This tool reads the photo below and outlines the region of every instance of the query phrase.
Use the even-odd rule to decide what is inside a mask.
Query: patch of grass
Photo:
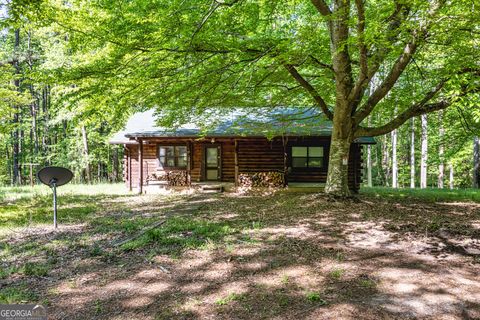
[[[253,221],[251,226],[253,230],[259,230],[263,228],[264,226],[263,222],[259,221]]]
[[[290,299],[288,295],[284,294],[280,295],[279,294],[278,300],[278,304],[283,307],[288,306],[290,303]]]
[[[26,263],[25,263],[21,270],[24,275],[29,276],[38,276],[42,277],[43,276],[47,276],[50,269],[48,265],[46,264],[28,262]]]
[[[27,289],[23,287],[22,288],[12,287],[7,287],[0,290],[0,304],[8,304],[23,303],[32,302],[37,300],[37,296],[32,291]]]
[[[208,249],[227,236],[235,234],[237,231],[226,223],[214,222],[196,219],[176,218],[170,218],[162,227],[147,231],[144,235],[139,238],[126,243],[121,247],[125,250],[134,250],[152,244],[161,245],[165,247],[186,249],[187,248],[201,248]]]
[[[334,279],[338,280],[342,277],[345,272],[345,270],[341,268],[336,268],[338,269],[334,269],[328,273],[329,277]]]
[[[32,187],[27,186],[19,187],[0,187],[0,231],[29,225],[50,225],[52,222],[52,191],[46,186],[39,186]],[[99,211],[100,205],[103,201],[116,197],[127,194],[123,184],[76,185],[65,185],[58,189],[58,218],[60,224],[92,222],[95,218],[93,214]]]
[[[98,244],[94,244],[89,250],[88,253],[90,257],[94,257],[103,255],[104,251],[103,250]]]
[[[65,195],[125,195],[129,194],[123,183],[118,183],[112,184],[108,183],[92,184],[78,184],[70,183],[58,189],[57,192],[60,197],[59,198]],[[33,198],[39,196],[51,196],[52,193],[49,187],[42,184],[38,184],[33,187],[27,186],[5,187],[0,187],[0,201],[13,201],[28,198]]]
[[[358,282],[359,286],[368,289],[372,289],[376,287],[377,285],[377,284],[374,280],[370,279],[360,279]]]
[[[312,302],[322,305],[326,305],[327,303],[327,301],[322,299],[320,294],[317,292],[307,292],[305,295],[305,296],[308,301],[314,303]]]
[[[230,293],[229,295],[224,298],[219,299],[215,301],[216,304],[222,306],[222,305],[226,305],[233,301],[237,301],[244,300],[246,297],[246,295],[244,294]]]
[[[284,285],[290,284],[289,283],[290,279],[289,278],[287,275],[283,275],[281,279],[281,283]]]
[[[225,252],[230,253],[228,254],[232,254],[235,250],[235,245],[230,243],[226,243],[225,246]]]
[[[337,251],[335,255],[335,259],[340,262],[341,262],[345,260],[345,254],[343,252],[339,251]]]
[[[447,202],[462,201],[469,201],[480,202],[480,192],[476,189],[439,189],[435,188],[417,189],[404,188],[396,189],[385,187],[361,187],[360,193],[365,195],[384,198],[397,199],[404,199],[408,198],[419,199],[434,202],[443,201]]]
[[[18,268],[14,266],[9,266],[11,267],[0,267],[0,279],[4,279],[13,274],[17,272],[18,272]]]
[[[157,221],[154,217],[149,218],[132,216],[132,217],[121,218],[111,217],[96,217],[94,226],[95,228],[95,232],[101,233],[118,232],[129,234],[132,234],[153,223]]]
[[[94,304],[94,305],[95,314],[100,314],[103,310],[103,306],[101,301],[100,300],[96,300]]]

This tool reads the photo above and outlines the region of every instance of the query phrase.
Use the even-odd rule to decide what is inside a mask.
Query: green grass
[[[83,184],[69,184],[62,186],[57,189],[57,193],[59,196],[68,195],[83,195],[87,196],[92,195],[114,195],[129,194],[123,183],[112,184],[104,183],[102,184],[87,185]],[[0,201],[12,201],[20,199],[30,198],[40,196],[44,196],[51,197],[52,193],[51,189],[45,185],[36,185],[33,187],[28,186],[8,187],[0,187]]]
[[[243,300],[246,298],[245,294],[230,293],[229,295],[224,298],[219,299],[215,301],[216,304],[220,306],[226,305],[233,301],[238,301]]]
[[[152,244],[159,245],[167,251],[171,248],[174,249],[197,248],[208,247],[213,245],[231,235],[237,233],[236,229],[225,223],[213,222],[197,219],[189,219],[176,217],[170,219],[160,228],[150,230],[139,238],[126,243],[121,247],[125,250],[134,250]]]
[[[461,201],[469,201],[480,202],[480,189],[439,189],[435,188],[419,189],[402,188],[396,189],[385,187],[374,187],[370,188],[366,187],[362,187],[360,191],[361,194],[370,196],[394,199],[408,199],[406,198],[418,199],[435,202],[440,201],[450,202]]]
[[[367,289],[371,289],[376,288],[377,285],[376,282],[370,279],[360,279],[358,283],[360,287],[366,288]]]
[[[33,276],[44,277],[48,275],[49,270],[49,266],[45,264],[28,262],[23,266],[22,271],[26,276]]]
[[[11,275],[12,274],[16,273],[18,270],[19,269],[14,266],[6,267],[1,267],[0,265],[0,279],[4,279]]]
[[[7,287],[0,290],[0,304],[12,304],[32,302],[36,301],[39,298],[31,291],[24,287]]]
[[[27,226],[52,223],[52,193],[49,187],[40,185],[33,187],[26,186],[18,187],[0,187],[0,230],[4,229]],[[99,204],[104,200],[128,194],[123,184],[100,184],[98,185],[69,185],[63,186],[58,189],[58,215],[59,223],[81,223],[91,218],[93,214],[97,212],[99,208]]]
[[[315,303],[322,305],[326,305],[327,303],[327,301],[323,300],[318,292],[307,292],[305,295],[306,299],[310,302]]]
[[[335,269],[329,272],[329,277],[333,278],[334,279],[338,280],[342,277],[345,272],[345,270],[341,268],[337,268],[339,269]]]

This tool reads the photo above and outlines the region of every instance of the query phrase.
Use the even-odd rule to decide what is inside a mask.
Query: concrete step
[[[202,185],[201,187],[201,191],[204,193],[219,193],[223,192],[223,186],[221,185]]]

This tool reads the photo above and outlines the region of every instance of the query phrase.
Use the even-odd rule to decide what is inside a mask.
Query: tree
[[[20,155],[20,131],[19,127],[20,121],[20,105],[15,105],[14,110],[13,119],[14,129],[12,133],[13,151],[12,155],[13,161],[13,167],[12,184],[16,184],[21,183],[21,178],[19,161]],[[20,36],[20,30],[17,28],[14,33],[15,34],[14,47],[14,56],[13,65],[15,69],[14,85],[20,93],[20,67],[19,58]]]
[[[415,180],[415,171],[416,173],[415,166],[415,118],[411,118],[411,129],[410,150],[410,188],[414,189],[416,185]]]
[[[420,176],[420,188],[427,188],[428,169],[427,165],[428,157],[428,119],[426,114],[421,116],[421,157],[420,162],[421,160],[420,169],[421,169]]]
[[[438,150],[439,156],[439,160],[438,171],[439,169],[438,178],[438,188],[443,189],[444,187],[444,140],[445,130],[443,126],[443,113],[441,110],[438,114],[439,126],[439,152]]]
[[[480,139],[476,136],[474,137],[473,146],[473,188],[479,188],[480,186]]]
[[[449,166],[449,187],[450,189],[454,189],[454,168],[452,163],[450,161]]]
[[[397,143],[398,133],[397,129],[395,129],[391,132],[392,150],[392,187],[394,188],[398,188],[398,166],[397,147]]]
[[[470,40],[479,32],[475,28],[479,20],[478,10],[462,0],[418,2],[414,1],[321,0],[276,2],[268,1],[156,1],[134,0],[129,2],[79,1],[74,3],[44,2],[38,21],[54,24],[70,35],[69,45],[77,54],[77,65],[57,72],[63,82],[76,83],[77,89],[72,92],[76,99],[92,97],[118,110],[125,106],[139,105],[161,109],[166,123],[185,121],[209,108],[227,108],[292,105],[312,105],[333,123],[326,192],[338,196],[349,196],[347,179],[349,150],[354,139],[363,136],[377,136],[391,132],[412,117],[444,109],[478,93],[478,66],[475,62],[477,50]],[[387,96],[398,100],[398,115],[374,128],[364,124],[366,117],[384,108],[393,108]],[[398,85],[406,74],[423,75],[422,90],[413,91],[407,81]],[[369,95],[366,90],[372,78],[381,73],[380,83]]]
[[[84,100],[80,103],[72,104],[65,98],[73,86],[65,85],[52,75],[59,66],[68,64],[71,58],[65,44],[67,38],[64,33],[55,31],[53,27],[40,27],[23,18],[3,29],[0,35],[0,139],[0,151],[4,155],[0,160],[0,185],[26,183],[31,168],[37,169],[40,167],[26,164],[33,163],[40,165],[59,165],[68,167],[74,171],[77,182],[82,181],[81,176],[86,160],[83,151],[81,128],[85,123],[85,131],[88,135],[88,150],[92,164],[102,164],[91,167],[92,175],[104,180],[109,172],[116,171],[117,176],[121,170],[115,162],[107,162],[112,146],[108,144],[108,136],[119,129],[128,113],[109,112],[105,106],[99,111],[95,102]],[[108,122],[109,126],[104,125]]]

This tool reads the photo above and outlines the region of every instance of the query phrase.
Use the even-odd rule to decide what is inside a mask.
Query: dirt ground
[[[48,228],[30,228],[10,235],[3,239],[11,252],[3,262],[4,267],[18,266],[25,261],[27,248],[36,248],[35,254],[28,256],[31,272],[14,272],[0,280],[0,287],[33,291],[39,302],[47,304],[51,319],[480,319],[480,204],[463,202],[447,203],[404,199],[400,200],[361,196],[359,201],[333,202],[318,194],[280,193],[272,195],[241,196],[232,194],[210,195],[191,195],[173,198],[158,196],[125,196],[102,200],[98,223],[77,223],[63,224],[57,233]],[[142,228],[159,221],[174,218],[177,223],[168,226],[160,225],[144,241],[131,246],[118,243],[140,233],[133,223],[149,222],[141,224]],[[35,264],[49,266],[45,272],[36,272]]]

